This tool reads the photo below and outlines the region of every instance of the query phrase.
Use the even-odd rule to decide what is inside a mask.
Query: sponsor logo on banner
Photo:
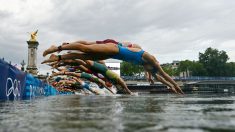
[[[35,97],[37,94],[37,96],[46,94],[44,92],[44,87],[35,86],[33,85],[28,86],[30,87],[30,98],[33,97]]]
[[[12,93],[14,96],[15,97],[20,97],[21,84],[19,80],[15,79],[14,78],[14,82],[12,78],[7,78],[6,85],[6,96],[9,97]]]

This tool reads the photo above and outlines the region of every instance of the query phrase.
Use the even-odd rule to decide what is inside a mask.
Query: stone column
[[[37,66],[37,48],[39,44],[38,41],[27,41],[28,45],[28,59],[27,72],[33,74],[33,75],[37,75],[38,71]]]

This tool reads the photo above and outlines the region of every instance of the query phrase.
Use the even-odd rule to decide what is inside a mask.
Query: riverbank
[[[209,80],[205,81],[198,81],[178,82],[179,85],[185,93],[229,93],[234,94],[235,92],[235,81],[231,80]],[[149,85],[148,82],[144,82],[146,83],[138,84],[128,84],[128,87],[131,91],[149,93],[170,93],[171,91],[167,89],[168,88],[164,85],[160,83],[155,84],[153,85]]]

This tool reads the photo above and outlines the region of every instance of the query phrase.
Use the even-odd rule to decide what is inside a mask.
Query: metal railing
[[[231,80],[231,81],[235,80],[235,77],[214,77],[198,76],[184,77],[180,77],[176,76],[177,77],[171,77],[175,80],[180,81],[197,81],[201,80],[199,81],[204,80]],[[132,80],[134,81],[145,80],[147,79],[143,76],[121,76],[124,80],[128,80],[132,81]]]

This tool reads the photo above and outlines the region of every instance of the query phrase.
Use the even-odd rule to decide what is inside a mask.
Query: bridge
[[[171,77],[176,81],[203,81],[214,80],[218,80],[222,81],[229,80],[235,81],[235,77],[215,77],[199,76],[184,77],[180,77],[176,76],[175,77]],[[126,81],[143,81],[147,79],[143,76],[120,76]]]
[[[206,92],[225,93],[235,93],[235,77],[197,77],[193,76],[195,77],[172,77],[178,84],[182,89],[183,91],[188,92]],[[156,82],[154,85],[150,85],[145,78],[146,77],[126,76],[122,76],[122,77],[126,82],[130,90],[147,92],[154,93],[169,92],[169,90],[167,90],[165,85],[161,84],[160,82]]]

